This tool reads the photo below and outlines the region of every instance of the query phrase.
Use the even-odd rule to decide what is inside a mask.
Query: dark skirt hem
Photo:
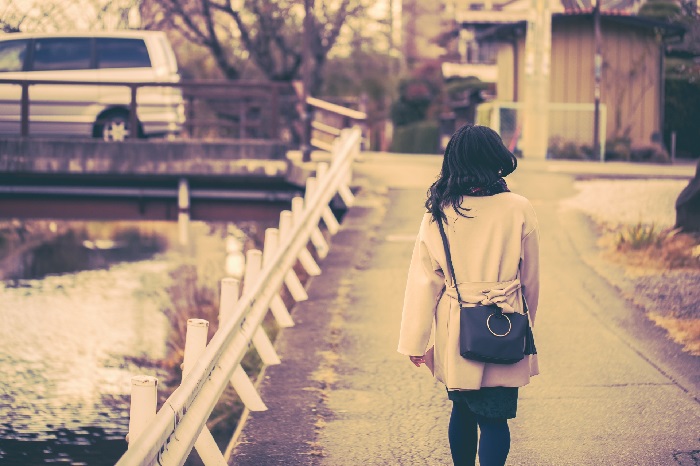
[[[466,403],[471,411],[480,416],[497,419],[511,419],[515,418],[517,413],[518,391],[518,387],[484,387],[478,390],[448,390],[448,398],[452,401],[458,403]]]

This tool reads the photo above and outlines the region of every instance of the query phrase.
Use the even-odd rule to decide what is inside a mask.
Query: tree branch
[[[211,9],[209,0],[201,0],[201,4],[203,16],[209,35],[209,39],[207,43],[215,58],[219,67],[229,79],[237,79],[241,76],[239,70],[230,63],[227,59],[226,53],[222,46],[217,34],[213,16]]]
[[[156,0],[159,4],[168,3],[171,7],[171,9],[166,9],[170,14],[174,11],[177,17],[190,31],[189,37],[197,37],[197,44],[204,45],[207,41],[207,37],[199,28],[195,23],[192,18],[194,15],[187,11],[185,9],[179,0]],[[182,32],[185,30],[171,18],[171,24]]]

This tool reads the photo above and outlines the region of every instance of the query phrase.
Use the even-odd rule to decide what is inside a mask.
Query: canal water
[[[168,332],[171,326],[162,309],[169,305],[168,287],[172,288],[173,270],[182,264],[182,255],[166,251],[138,261],[115,263],[104,268],[51,275],[39,278],[0,281],[0,464],[29,466],[44,464],[86,465],[91,466],[113,465],[127,448],[125,437],[128,427],[130,380],[133,375],[144,374],[167,380],[169,376],[159,363],[166,357]]]

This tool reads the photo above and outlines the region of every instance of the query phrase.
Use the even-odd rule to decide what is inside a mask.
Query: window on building
[[[495,64],[497,60],[498,47],[498,43],[489,42],[485,42],[480,44],[478,52],[478,59],[480,63],[489,64]]]
[[[53,39],[36,39],[33,61],[33,71],[82,70],[91,68],[91,40],[88,38],[57,38]]]
[[[29,42],[28,40],[11,40],[13,41],[0,42],[0,72],[14,72],[23,70],[27,47]]]
[[[96,43],[97,67],[102,69],[107,68],[135,68],[150,67],[151,63],[145,42],[141,39],[105,38],[97,38]]]

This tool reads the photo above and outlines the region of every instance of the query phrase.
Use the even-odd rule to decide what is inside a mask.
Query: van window
[[[26,54],[27,46],[29,42],[28,40],[12,40],[8,41],[0,42],[0,72],[11,72],[22,71]]]
[[[76,70],[88,69],[91,68],[91,40],[88,38],[52,38],[50,39],[37,39],[35,43],[35,49],[33,59],[33,71]]]
[[[101,38],[96,39],[97,59],[97,68],[132,68],[151,67],[151,63],[145,41],[141,39]]]

